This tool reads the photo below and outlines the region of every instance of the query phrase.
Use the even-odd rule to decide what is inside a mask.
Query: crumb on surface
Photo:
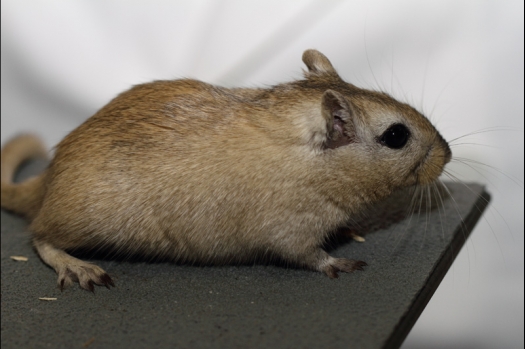
[[[10,258],[16,261],[28,261],[28,258],[24,256],[10,256]]]

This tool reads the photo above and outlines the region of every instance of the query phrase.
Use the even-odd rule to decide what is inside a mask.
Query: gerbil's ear
[[[328,58],[318,51],[313,49],[309,49],[304,52],[302,58],[303,62],[305,63],[308,68],[308,72],[304,72],[306,77],[313,75],[332,74],[337,74],[337,73],[328,59]]]
[[[353,107],[349,103],[340,93],[332,90],[328,90],[323,94],[322,101],[322,113],[327,125],[327,137],[324,143],[325,148],[334,149],[355,142],[356,138],[355,125],[353,121],[355,114]]]

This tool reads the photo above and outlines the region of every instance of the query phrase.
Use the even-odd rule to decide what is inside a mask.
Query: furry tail
[[[45,173],[27,180],[21,183],[13,183],[13,178],[18,167],[26,160],[37,157],[42,158],[48,158],[45,146],[39,138],[33,135],[21,135],[11,140],[5,144],[1,151],[1,207],[32,219],[37,215],[40,209],[45,192],[45,187],[44,183],[45,177]]]

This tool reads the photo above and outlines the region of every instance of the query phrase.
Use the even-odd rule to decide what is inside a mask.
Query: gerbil
[[[109,248],[120,252],[168,258],[172,260],[213,264],[240,263],[275,257],[291,264],[323,272],[334,279],[338,272],[360,271],[366,262],[329,256],[321,246],[329,236],[369,205],[403,187],[429,184],[436,180],[452,156],[447,143],[424,116],[408,105],[397,101],[385,93],[365,90],[343,81],[325,56],[316,50],[306,50],[302,58],[308,68],[303,79],[263,89],[224,88],[193,80],[157,81],[136,86],[118,96],[61,141],[48,168],[39,176],[19,184],[11,183],[15,170],[26,158],[47,153],[35,136],[21,136],[6,144],[2,151],[1,207],[29,217],[34,246],[44,262],[56,270],[60,288],[78,281],[83,288],[93,290],[93,285],[113,285],[111,278],[99,267],[70,256],[66,250]]]

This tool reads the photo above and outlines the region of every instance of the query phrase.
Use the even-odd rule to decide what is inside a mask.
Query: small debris
[[[354,233],[349,234],[351,235],[352,239],[356,241],[357,242],[365,242],[365,238],[361,236]]]
[[[10,258],[16,261],[28,261],[28,258],[23,256],[10,256]]]
[[[87,341],[83,344],[83,347],[86,348],[90,345],[95,341],[95,338],[93,337]]]
[[[39,300],[48,301],[56,301],[57,299],[58,298],[46,297],[39,297]]]

